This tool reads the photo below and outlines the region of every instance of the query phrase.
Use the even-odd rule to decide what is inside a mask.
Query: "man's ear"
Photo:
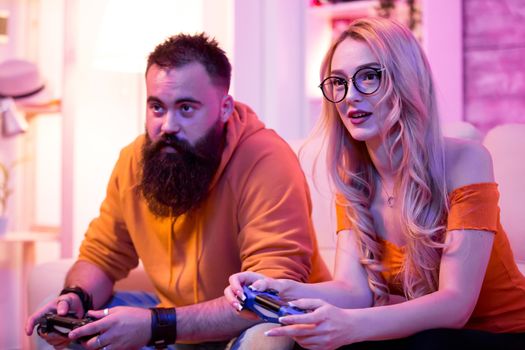
[[[220,119],[223,123],[227,122],[231,115],[232,115],[234,108],[234,101],[231,95],[225,95],[222,100],[221,104],[221,108]]]

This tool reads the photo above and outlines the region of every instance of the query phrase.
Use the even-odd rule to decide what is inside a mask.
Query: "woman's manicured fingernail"
[[[284,317],[279,317],[278,320],[279,323],[284,324],[289,324],[289,318],[287,317],[282,316]]]
[[[244,301],[246,298],[246,297],[241,290],[237,290],[236,289],[235,294],[240,300]]]

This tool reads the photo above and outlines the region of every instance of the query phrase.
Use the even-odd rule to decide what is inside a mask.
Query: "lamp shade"
[[[181,32],[190,33],[201,32],[203,27],[203,0],[110,0],[107,5],[100,26],[93,59],[95,69],[119,72],[144,72],[148,55],[156,46],[168,37]]]

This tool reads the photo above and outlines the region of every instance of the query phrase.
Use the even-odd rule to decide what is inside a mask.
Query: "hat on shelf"
[[[45,104],[49,103],[52,99],[49,89],[46,86],[45,82],[40,74],[38,67],[33,63],[29,61],[21,59],[11,59],[0,63],[0,98],[13,98],[18,105],[30,104],[32,105]]]
[[[21,59],[11,59],[0,63],[0,112],[2,119],[2,132],[3,136],[13,136],[26,131],[27,127],[27,122],[22,114],[17,110],[17,106],[24,108],[24,106],[36,106],[49,104],[52,100],[51,95],[36,65],[29,61]]]

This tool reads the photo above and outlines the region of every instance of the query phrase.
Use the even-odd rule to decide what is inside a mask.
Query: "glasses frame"
[[[375,93],[380,88],[382,79],[382,72],[386,70],[384,67],[380,68],[365,66],[355,71],[355,72],[349,80],[338,76],[329,76],[323,79],[323,81],[317,86],[320,88],[325,99],[332,103],[338,103],[344,100],[348,94],[349,86],[349,81],[351,81],[356,90],[360,93],[364,95],[370,95]],[[371,92],[366,92],[362,91],[356,83],[356,77],[359,72],[366,69],[369,69],[375,71],[381,81],[375,90]],[[325,92],[323,87],[326,81],[335,78],[342,80],[345,87],[345,91],[342,98],[336,101],[330,99]]]

